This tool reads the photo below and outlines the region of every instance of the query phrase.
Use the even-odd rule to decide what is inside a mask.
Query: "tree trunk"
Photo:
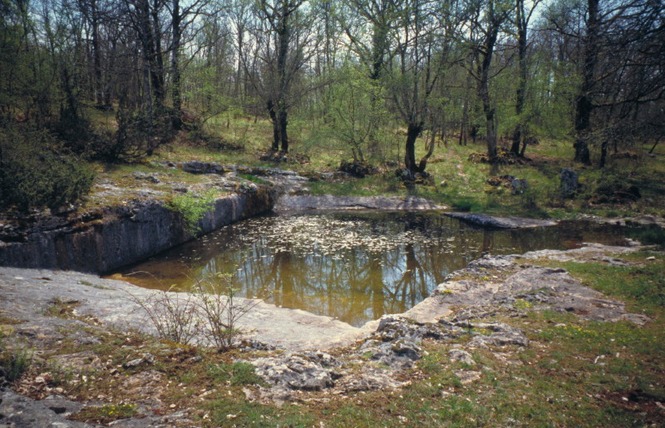
[[[161,25],[159,15],[160,4],[161,0],[153,0],[153,7],[151,8],[152,16],[152,34],[154,50],[153,59],[153,67],[154,92],[158,107],[163,107],[165,98],[164,64],[161,46],[162,35],[161,32]]]
[[[287,122],[286,99],[288,92],[288,79],[286,66],[289,47],[290,29],[288,19],[291,12],[289,1],[282,0],[282,5],[278,27],[278,44],[277,63],[278,83],[276,105],[277,103],[278,124],[282,150],[286,154],[288,151]]]
[[[407,137],[405,149],[405,167],[410,173],[412,175],[418,172],[418,166],[415,159],[415,145],[417,138],[421,135],[424,124],[421,122],[418,123],[409,123],[407,131]]]
[[[486,136],[488,159],[490,163],[495,163],[497,159],[497,145],[495,121],[495,110],[492,105],[489,88],[490,68],[494,49],[501,23],[501,19],[496,14],[494,1],[490,1],[488,14],[490,22],[483,45],[481,49],[482,55],[482,59],[478,65],[478,95],[482,102],[484,112],[486,121]]]
[[[591,125],[591,115],[594,107],[592,101],[591,94],[594,84],[594,78],[597,55],[598,21],[598,10],[599,0],[588,0],[588,7],[587,32],[585,40],[583,72],[583,79],[576,102],[575,111],[575,122],[576,140],[574,144],[575,155],[574,160],[587,165],[591,165],[588,143]]]
[[[486,121],[486,135],[488,159],[490,163],[494,163],[498,160],[497,144],[497,140],[495,118],[495,110],[491,107],[485,111]]]
[[[274,153],[279,150],[280,138],[280,129],[275,110],[273,101],[269,100],[267,103],[267,107],[270,119],[273,126],[273,139],[271,149]]]
[[[150,5],[148,0],[142,0],[136,4],[139,20],[138,32],[142,47],[142,53],[146,71],[147,71],[150,84],[145,93],[150,94],[151,100],[149,104],[150,115],[151,119],[153,111],[152,106],[154,100],[157,109],[161,108],[163,104],[163,80],[159,75],[159,66],[157,62],[157,52],[155,44],[155,35],[152,27]]]
[[[92,32],[93,65],[94,69],[94,97],[96,105],[102,105],[104,101],[102,74],[101,57],[99,38],[99,27],[97,5],[96,0],[92,0],[90,3],[90,8]]]
[[[515,111],[518,121],[514,129],[511,149],[511,153],[517,156],[523,156],[523,152],[519,152],[522,139],[525,138],[522,114],[524,109],[527,80],[527,64],[526,60],[527,46],[527,18],[525,17],[524,0],[516,0],[516,21],[518,49],[518,84],[516,92],[516,98]]]
[[[288,153],[289,143],[287,131],[288,117],[288,113],[286,109],[282,107],[279,110],[278,114],[279,128],[281,143],[281,151],[284,153]]]
[[[429,141],[427,147],[427,151],[425,155],[421,159],[418,166],[418,172],[422,173],[425,172],[428,160],[432,155],[434,151],[436,138],[436,134],[433,129],[431,133]],[[444,138],[443,133],[444,133],[442,128],[442,139]]]
[[[601,146],[601,155],[599,163],[599,168],[604,168],[606,163],[609,142],[608,141],[604,141]]]
[[[179,54],[181,42],[181,18],[179,4],[179,0],[173,0],[172,9],[172,47],[171,58],[172,86],[172,98],[174,114],[174,124],[176,129],[179,129],[182,125],[182,110],[181,87],[181,78],[179,62]]]

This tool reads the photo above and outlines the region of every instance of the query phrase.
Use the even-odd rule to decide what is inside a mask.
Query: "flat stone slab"
[[[554,226],[558,224],[556,221],[550,220],[533,219],[517,217],[495,217],[484,214],[457,212],[448,212],[444,215],[454,218],[462,220],[482,227],[507,229],[528,228],[543,227]]]
[[[137,300],[147,301],[162,292],[138,287],[122,281],[101,278],[95,275],[75,272],[11,268],[0,268],[0,309],[7,316],[25,321],[19,328],[38,331],[48,339],[52,332],[56,336],[59,324],[74,321],[44,316],[45,312],[56,299],[65,302],[76,302],[76,314],[93,317],[104,323],[120,328],[132,328],[149,333],[155,333],[155,329],[147,320],[146,313],[141,308]],[[283,308],[260,301],[253,301],[254,306],[238,323],[238,327],[245,332],[243,336],[279,348],[290,350],[323,349],[350,344],[363,334],[363,330],[332,318],[313,314],[305,311]],[[245,299],[236,298],[240,305]]]
[[[522,255],[486,256],[470,263],[468,267],[448,276],[446,281],[440,284],[435,293],[402,315],[419,322],[435,322],[442,319],[470,319],[491,316],[501,311],[516,311],[516,301],[522,301],[533,310],[544,309],[573,313],[585,319],[611,322],[626,320],[642,326],[649,319],[641,314],[631,314],[626,312],[624,303],[609,298],[597,291],[585,286],[563,269],[524,265],[523,261],[544,258],[560,261],[591,261],[615,265],[622,263],[610,254],[623,254],[636,251],[639,247],[618,247],[599,244],[588,244],[582,248],[570,250],[545,250],[526,253]]]
[[[318,196],[308,195],[285,195],[278,200],[275,206],[275,211],[296,211],[319,210],[377,210],[394,211],[417,210],[441,210],[447,207],[438,205],[424,198],[416,197],[408,197],[404,198],[396,197],[382,197],[342,196],[322,195]]]

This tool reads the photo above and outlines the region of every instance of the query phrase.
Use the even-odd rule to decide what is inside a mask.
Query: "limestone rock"
[[[352,376],[346,376],[340,379],[338,386],[343,390],[348,392],[355,391],[363,391],[393,389],[398,388],[404,385],[404,382],[397,381],[390,373],[385,370],[372,367],[363,368],[362,372],[355,374]]]
[[[196,161],[189,161],[182,164],[183,171],[188,172],[194,174],[223,174],[225,171],[223,166],[219,164],[215,163]]]
[[[527,347],[529,345],[529,341],[523,331],[519,329],[503,323],[476,323],[471,325],[473,329],[488,330],[491,332],[489,335],[481,334],[474,336],[470,343],[472,345],[483,347],[494,346],[503,346],[514,345],[523,347]]]
[[[549,220],[531,219],[516,217],[496,217],[483,214],[460,212],[450,212],[445,214],[450,217],[455,218],[483,227],[489,228],[510,229],[527,228],[553,226],[557,224],[557,221]]]
[[[472,366],[477,364],[470,353],[462,349],[455,348],[448,351],[448,355],[451,361],[458,362]]]
[[[256,373],[267,382],[277,386],[293,390],[318,391],[333,387],[335,382],[342,375],[336,371],[340,364],[337,360],[328,354],[320,352],[305,352],[297,354],[290,354],[283,357],[269,358],[261,358],[251,362],[256,368]]]
[[[92,426],[81,422],[71,421],[66,418],[69,414],[79,411],[82,406],[81,404],[57,397],[51,397],[44,400],[37,401],[17,394],[10,390],[0,391],[0,427],[52,427],[85,428]]]

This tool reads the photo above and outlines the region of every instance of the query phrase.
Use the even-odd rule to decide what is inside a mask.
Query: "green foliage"
[[[187,193],[172,197],[167,206],[174,211],[181,214],[185,222],[186,229],[190,234],[195,235],[200,232],[200,228],[199,223],[208,212],[213,208],[216,197],[216,190],[211,189],[202,194]]]
[[[366,154],[377,155],[385,148],[379,147],[388,121],[389,115],[385,108],[383,100],[385,96],[384,91],[379,83],[369,78],[361,67],[347,65],[338,71],[338,77],[329,92],[330,104],[327,114],[327,122],[330,128],[330,137],[347,146],[355,161],[364,161]]]
[[[656,225],[652,225],[647,227],[634,228],[629,230],[629,234],[632,238],[637,240],[643,244],[648,245],[656,245],[661,249],[665,249],[665,230],[660,227]]]
[[[102,423],[106,424],[121,419],[129,418],[134,416],[138,413],[136,404],[119,403],[121,404],[107,404],[100,406],[92,406],[83,408],[81,411],[72,416],[72,419],[80,421]]]
[[[13,382],[21,378],[24,373],[28,370],[32,362],[32,353],[25,349],[12,350],[6,349],[0,332],[0,379],[4,378],[8,382]]]
[[[208,368],[208,374],[217,382],[227,382],[234,386],[257,385],[263,385],[264,383],[263,379],[255,373],[255,368],[251,363],[239,361],[229,364],[224,363],[211,365]]]
[[[40,209],[46,207],[55,209],[64,205],[76,203],[88,193],[92,185],[94,174],[91,168],[74,156],[58,153],[59,142],[46,131],[17,130],[11,129],[0,130],[0,206],[9,207],[13,206],[24,213],[34,208]]]

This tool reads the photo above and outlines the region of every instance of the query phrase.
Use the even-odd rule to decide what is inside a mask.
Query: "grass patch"
[[[133,404],[108,404],[100,406],[94,406],[86,407],[74,415],[70,416],[70,419],[83,422],[90,422],[103,424],[107,424],[118,420],[132,417],[137,414],[137,406]]]
[[[0,378],[4,378],[7,382],[11,383],[17,381],[24,375],[32,364],[32,358],[33,354],[29,350],[21,348],[16,350],[4,349],[4,346],[0,340]]]
[[[582,280],[584,284],[613,297],[624,300],[628,303],[628,309],[636,312],[643,310],[653,314],[659,313],[665,306],[665,278],[663,274],[665,270],[665,262],[662,258],[651,261],[644,261],[649,253],[639,253],[634,257],[639,257],[644,263],[637,266],[607,266],[602,264],[569,262],[561,265],[574,276]]]
[[[191,235],[197,235],[200,231],[200,222],[209,211],[213,208],[218,192],[214,189],[210,189],[204,193],[198,194],[187,193],[180,195],[174,195],[167,203],[168,207],[181,215],[184,221],[186,229]]]
[[[255,368],[251,363],[243,362],[236,362],[229,364],[225,363],[209,365],[208,372],[213,380],[217,382],[226,382],[233,386],[252,385],[264,385],[265,383],[262,378],[255,373]]]

